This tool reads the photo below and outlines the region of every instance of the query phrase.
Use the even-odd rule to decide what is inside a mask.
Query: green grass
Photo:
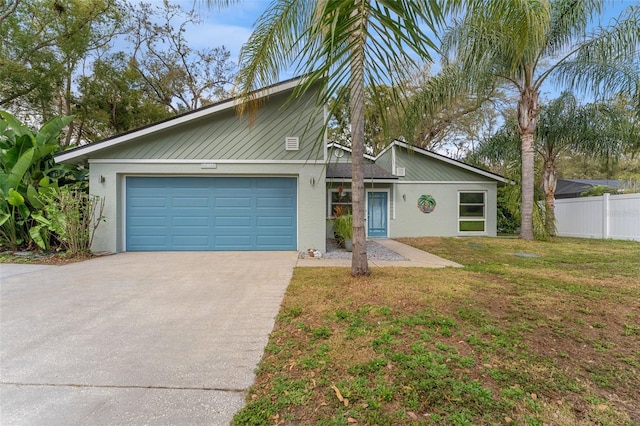
[[[241,425],[283,424],[336,425],[357,424],[399,425],[558,424],[632,425],[640,423],[640,389],[640,315],[637,304],[640,299],[640,244],[632,242],[562,239],[551,242],[526,242],[516,239],[483,239],[429,238],[402,241],[467,266],[458,269],[376,268],[368,278],[352,279],[347,268],[296,268],[258,371],[256,382],[247,395],[247,405],[236,415],[233,423]],[[514,253],[533,253],[540,257],[521,258]]]

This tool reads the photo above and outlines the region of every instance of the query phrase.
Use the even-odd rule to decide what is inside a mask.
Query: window
[[[332,189],[330,193],[330,201],[329,205],[330,207],[329,216],[337,216],[341,214],[352,213],[352,195],[351,190],[347,190],[339,188],[337,189]],[[337,211],[340,214],[336,214]]]
[[[459,192],[459,209],[458,228],[459,232],[486,232],[486,210],[485,206],[486,192]]]

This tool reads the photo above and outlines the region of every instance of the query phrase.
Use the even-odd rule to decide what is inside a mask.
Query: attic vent
[[[295,151],[299,150],[299,138],[297,137],[286,137],[285,140],[285,150],[290,151]]]
[[[406,175],[406,169],[403,167],[397,167],[396,170],[396,176],[403,177]]]

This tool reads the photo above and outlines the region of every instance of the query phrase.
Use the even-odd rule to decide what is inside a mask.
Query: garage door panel
[[[223,197],[215,197],[215,208],[235,208],[239,207],[250,208],[252,205],[252,201],[251,197],[233,197],[227,196]]]
[[[172,242],[175,247],[200,247],[203,249],[207,249],[209,245],[209,239],[207,236],[197,235],[174,235],[172,238]]]
[[[179,197],[177,196],[172,198],[172,204],[171,202],[172,207],[187,207],[191,208],[198,207],[209,208],[209,197]]]
[[[245,189],[250,189],[255,187],[255,183],[250,180],[253,178],[240,178],[227,177],[223,178],[216,178],[215,187],[221,190],[230,189],[235,190],[244,188]]]
[[[258,236],[258,244],[264,245],[286,247],[290,246],[293,242],[291,238],[282,236]]]
[[[166,207],[167,203],[166,198],[154,197],[139,197],[133,199],[131,207],[143,207],[141,208],[147,207],[151,208]]]
[[[201,177],[128,177],[126,187],[126,248],[131,251],[144,250],[295,250],[297,230],[296,212],[297,182],[295,178]]]
[[[166,217],[164,216],[158,217],[160,216],[137,216],[135,217],[131,217],[128,222],[128,225],[134,227],[157,226],[166,226]]]
[[[289,227],[293,225],[293,219],[290,217],[275,216],[269,217],[263,216],[257,218],[257,227]]]
[[[274,196],[275,197],[261,197],[257,198],[257,207],[260,208],[264,207],[265,208],[288,208],[292,207],[292,202],[291,198],[278,197]]]
[[[209,216],[196,217],[198,216],[188,216],[180,217],[182,216],[175,217],[175,215],[172,219],[172,226],[194,226],[201,227],[207,229],[209,225]]]
[[[166,247],[169,239],[165,236],[142,236],[137,239],[134,248],[131,250],[162,250],[162,247]]]
[[[215,237],[215,242],[216,246],[220,247],[226,250],[244,250],[248,249],[252,247],[252,236],[228,236],[220,235]]]

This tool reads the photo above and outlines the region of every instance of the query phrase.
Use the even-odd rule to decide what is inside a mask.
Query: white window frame
[[[487,200],[488,192],[485,190],[458,190],[457,217],[458,217],[457,224],[457,230],[458,234],[469,235],[487,235]],[[477,203],[462,203],[461,198],[462,194],[476,194],[478,193],[483,194],[483,204],[482,202],[483,212],[482,216],[461,216],[460,209],[461,205],[480,205]],[[462,222],[483,222],[483,231],[465,231],[461,230],[461,226]]]
[[[333,209],[332,207],[334,203],[332,201],[332,195],[333,193],[337,193],[339,192],[337,188],[331,188],[331,190],[327,192],[328,201],[327,206],[327,217],[332,218],[334,218]],[[352,191],[351,188],[345,188],[340,192],[345,193],[350,193],[351,195]],[[345,205],[351,205],[352,207],[352,202],[348,202],[350,203],[339,203]]]

